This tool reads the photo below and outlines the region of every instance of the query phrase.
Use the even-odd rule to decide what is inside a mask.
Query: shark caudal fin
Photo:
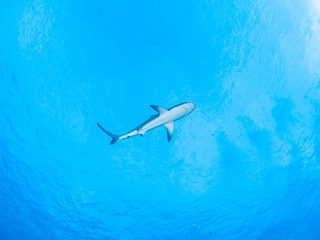
[[[120,136],[113,134],[105,129],[97,122],[98,127],[101,128],[102,132],[103,131],[111,137],[112,137],[112,142],[111,140],[110,144],[114,144],[120,140]]]

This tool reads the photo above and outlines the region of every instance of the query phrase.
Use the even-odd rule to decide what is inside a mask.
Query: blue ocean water
[[[0,240],[27,240],[174,239],[320,239],[320,6],[317,0],[269,0],[161,1],[15,0],[0,0]],[[197,107],[189,116],[175,123],[172,141],[167,143],[166,130],[162,127],[149,132],[142,138],[138,136],[109,145],[111,139],[96,126],[97,121],[110,131],[119,134],[129,131],[155,113],[148,105],[153,104],[168,108],[182,102],[194,102]]]

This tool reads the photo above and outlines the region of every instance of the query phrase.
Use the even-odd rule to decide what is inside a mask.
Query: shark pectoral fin
[[[155,105],[150,105],[153,109],[157,111],[160,115],[164,113],[168,112],[168,110],[162,107]]]
[[[166,127],[167,131],[168,142],[170,142],[171,139],[173,134],[173,129],[174,125],[173,121],[171,122],[169,122],[164,125]]]

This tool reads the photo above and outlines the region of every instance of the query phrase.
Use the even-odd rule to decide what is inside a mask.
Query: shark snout
[[[195,108],[195,104],[191,103],[185,103],[185,106],[184,106],[188,111],[188,113],[192,112]]]

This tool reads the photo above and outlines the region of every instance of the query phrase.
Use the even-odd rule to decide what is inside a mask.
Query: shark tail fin
[[[103,131],[111,137],[112,137],[112,142],[111,140],[110,144],[114,144],[120,140],[120,136],[113,134],[105,129],[97,122],[98,127],[101,128],[102,132]]]

